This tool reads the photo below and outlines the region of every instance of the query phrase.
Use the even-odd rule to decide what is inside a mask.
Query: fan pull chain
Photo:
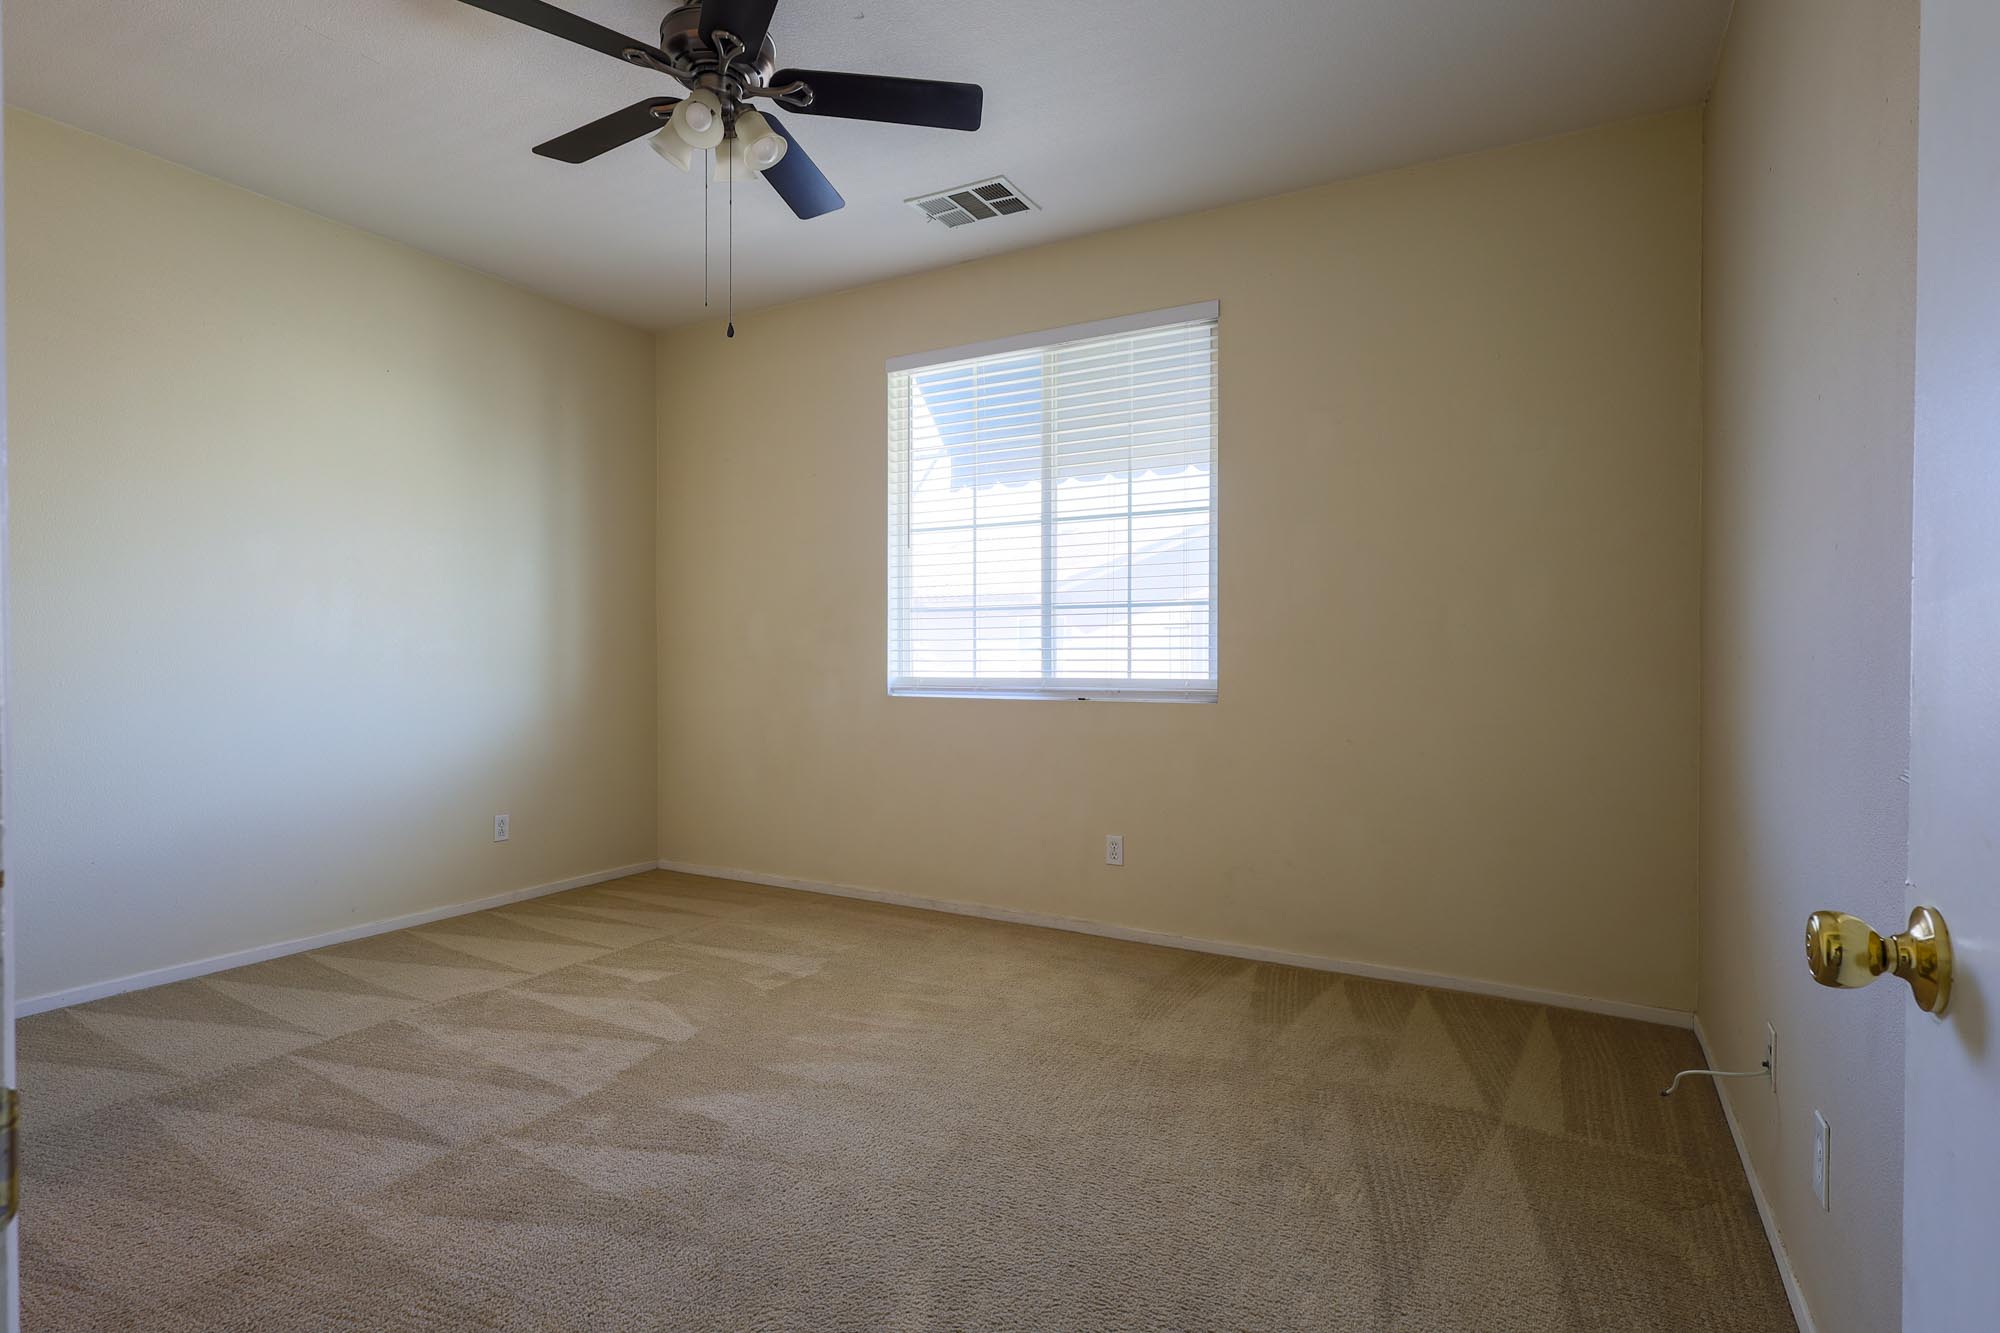
[[[706,310],[710,305],[710,209],[709,196],[712,153],[704,152],[702,156],[703,188],[703,305]]]

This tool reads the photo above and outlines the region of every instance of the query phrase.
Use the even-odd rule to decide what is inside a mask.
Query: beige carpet
[[[1527,1330],[1770,1330],[1791,1328],[1784,1298],[1713,1093],[1700,1085],[1665,1103],[1656,1089],[1698,1052],[1687,1033],[1630,1021],[660,872],[31,1018],[20,1027],[26,1146],[22,1263],[26,1329],[278,1330],[779,1328]]]

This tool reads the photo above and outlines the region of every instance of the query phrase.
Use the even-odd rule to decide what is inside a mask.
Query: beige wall
[[[6,144],[13,614],[8,891],[16,897],[20,992],[27,997],[651,858],[655,819],[652,343],[649,336],[562,308],[467,271],[38,118],[9,112]],[[512,814],[512,841],[491,843],[491,817]]]
[[[1813,986],[1802,967],[1802,924],[1815,907],[1848,908],[1884,929],[1902,922],[1906,862],[1918,3],[1913,0],[1754,0],[1738,5],[1708,117],[1706,251],[1707,541],[1700,1013],[1716,1059],[1736,1067],[1756,1064],[1767,1020],[1779,1030],[1778,1092],[1747,1082],[1724,1087],[1820,1333],[1878,1333],[1898,1327],[1904,1000],[1883,990],[1841,995]],[[1820,1212],[1810,1184],[1813,1109],[1832,1124],[1833,1211]]]
[[[660,348],[661,843],[665,859],[812,879],[1684,1010],[1692,1006],[1698,697],[1700,124],[1691,111],[1127,229],[742,316],[734,342],[709,325],[664,336]],[[1213,297],[1221,301],[1221,701],[1216,706],[897,699],[884,697],[884,358]],[[1105,833],[1127,836],[1127,866],[1102,865]]]

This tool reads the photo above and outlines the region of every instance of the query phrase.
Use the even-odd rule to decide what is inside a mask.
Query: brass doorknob
[[[1916,907],[1904,932],[1885,939],[1859,918],[1843,912],[1824,910],[1811,913],[1806,926],[1806,948],[1809,970],[1816,981],[1828,987],[1859,988],[1888,971],[1910,983],[1916,1004],[1928,1013],[1941,1013],[1949,1001],[1952,971],[1952,953],[1946,923],[1934,908]]]

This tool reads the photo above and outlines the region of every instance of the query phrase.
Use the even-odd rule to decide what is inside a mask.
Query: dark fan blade
[[[787,140],[791,146],[776,165],[761,173],[799,218],[808,219],[842,208],[845,200],[830,183],[795,138],[782,124],[776,116],[766,112],[764,118],[774,130]]]
[[[665,122],[663,112],[673,107],[679,99],[669,98],[648,98],[537,146],[532,150],[538,155],[573,164],[584,162],[662,127]]]
[[[716,30],[727,32],[741,41],[750,57],[754,59],[764,41],[777,0],[702,0],[699,33],[704,43],[710,43]]]
[[[468,4],[622,60],[626,51],[636,49],[664,63],[668,58],[657,47],[624,36],[610,29],[539,0],[462,0]]]
[[[979,85],[804,69],[787,69],[774,72],[768,84],[775,88],[799,80],[813,89],[811,105],[788,107],[800,113],[974,131],[981,123],[983,91]]]

